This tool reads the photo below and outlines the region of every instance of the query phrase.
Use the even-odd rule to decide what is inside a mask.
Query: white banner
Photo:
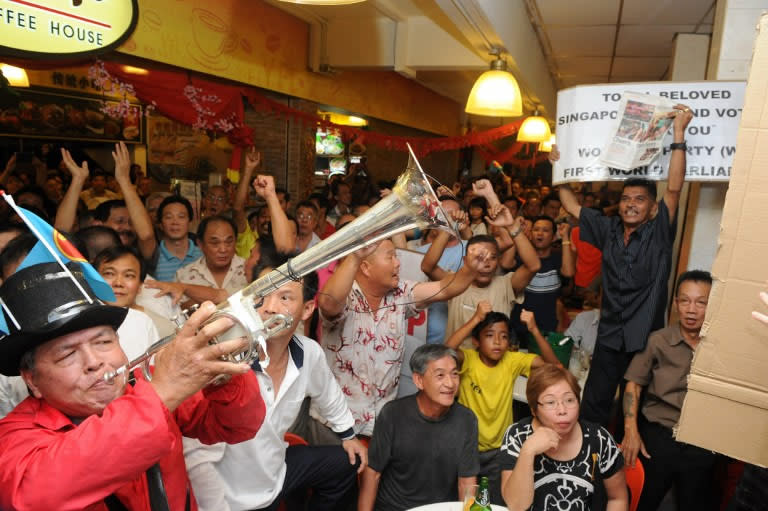
[[[553,167],[553,184],[576,181],[596,181],[623,180],[629,177],[640,177],[656,180],[666,180],[670,155],[668,147],[672,140],[672,129],[668,132],[663,153],[651,165],[626,171],[607,167],[600,162],[601,155],[618,128],[618,108],[624,91],[666,97],[674,103],[682,103],[691,108],[695,115],[687,130],[687,160],[686,181],[729,181],[743,103],[746,82],[683,82],[605,84],[576,87],[558,91],[556,133],[560,159]]]
[[[409,363],[412,355],[417,348],[426,343],[427,327],[427,310],[423,309],[417,316],[408,319],[403,362],[401,366],[400,381],[398,392],[398,398],[417,393],[418,389],[413,382]],[[421,271],[421,264],[424,254],[406,249],[397,249],[396,253],[400,261],[400,280],[427,281],[428,277]]]

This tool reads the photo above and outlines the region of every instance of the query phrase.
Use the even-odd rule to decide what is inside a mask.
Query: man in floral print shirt
[[[368,436],[372,434],[376,416],[384,404],[396,397],[403,354],[407,318],[434,302],[447,300],[463,292],[475,278],[479,266],[488,254],[483,246],[475,246],[467,252],[464,265],[458,272],[448,274],[441,280],[429,282],[399,281],[399,264],[394,245],[389,239],[380,243],[363,249],[346,257],[339,265],[320,293],[318,302],[323,325],[323,344],[329,364],[345,394],[354,418],[356,434]]]

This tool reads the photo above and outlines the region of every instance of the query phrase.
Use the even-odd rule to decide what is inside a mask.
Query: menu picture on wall
[[[206,132],[153,113],[147,119],[148,168],[151,176],[163,183],[169,183],[171,178],[207,181],[211,173],[225,173],[231,159],[232,147],[226,138],[212,139]]]
[[[143,143],[142,120],[142,105],[134,104],[133,114],[125,118],[117,119],[111,117],[101,111],[102,99],[29,90],[21,90],[19,105],[0,107],[0,136],[67,139],[135,143]]]

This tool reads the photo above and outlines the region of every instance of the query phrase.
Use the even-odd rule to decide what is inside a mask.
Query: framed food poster
[[[154,112],[147,117],[147,154],[149,174],[161,183],[168,183],[174,178],[208,182],[210,173],[225,173],[230,163],[233,148],[226,137],[213,138],[206,132],[175,121]]]
[[[123,118],[114,118],[102,112],[103,103],[118,103],[87,96],[79,96],[34,90],[20,90],[18,105],[0,107],[0,136],[6,136],[65,140],[143,143],[143,126],[142,105],[138,103],[131,103],[128,115]]]

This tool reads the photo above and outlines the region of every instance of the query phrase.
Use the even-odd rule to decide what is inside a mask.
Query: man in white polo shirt
[[[255,363],[254,367],[267,408],[267,417],[257,435],[251,440],[234,445],[224,444],[205,446],[196,441],[185,439],[185,456],[191,481],[200,511],[215,511],[265,509],[276,510],[284,497],[299,489],[312,488],[308,510],[319,511],[345,509],[354,495],[356,472],[363,470],[367,464],[367,451],[357,439],[353,429],[354,421],[344,395],[329,368],[323,350],[316,341],[294,333],[300,321],[309,319],[314,309],[314,297],[317,287],[317,275],[313,272],[299,281],[289,282],[267,296],[258,311],[263,320],[278,313],[293,317],[291,328],[269,339],[267,350],[271,361],[264,371]],[[342,441],[342,446],[288,446],[283,438],[297,417],[305,397],[310,397],[314,406]]]

